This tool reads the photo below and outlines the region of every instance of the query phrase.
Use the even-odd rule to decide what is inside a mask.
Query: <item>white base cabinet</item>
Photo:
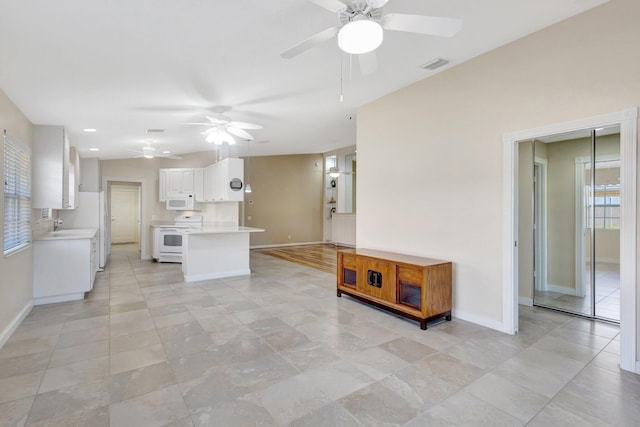
[[[39,240],[33,240],[33,285],[34,305],[46,304],[67,301],[80,300],[84,298],[85,292],[91,291],[97,270],[97,239],[94,232],[93,238],[58,238]]]

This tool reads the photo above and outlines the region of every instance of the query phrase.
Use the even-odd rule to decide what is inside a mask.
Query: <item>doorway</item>
[[[110,186],[111,216],[111,245],[121,245],[126,244],[136,246],[138,251],[140,244],[140,198],[141,189],[139,183],[130,183],[122,184],[113,182]]]
[[[147,200],[146,191],[146,179],[142,178],[116,177],[112,176],[102,176],[102,188],[105,189],[105,202],[107,214],[107,218],[105,230],[107,255],[110,255],[112,243],[118,244],[117,241],[131,240],[131,238],[119,240],[112,242],[112,226],[114,218],[112,214],[114,206],[112,198],[112,187],[133,187],[137,188],[137,210],[135,215],[129,211],[129,213],[121,214],[117,212],[118,207],[116,207],[116,215],[120,216],[124,215],[128,217],[135,216],[137,223],[135,227],[135,233],[136,237],[133,238],[135,247],[135,252],[140,254],[140,258],[144,260],[151,258],[149,250],[150,242],[148,242],[149,235],[143,225],[148,221],[146,211],[145,200]],[[119,204],[117,199],[115,203]],[[120,197],[116,194],[116,198]],[[120,244],[118,247],[124,246]]]
[[[589,129],[538,138],[531,143],[534,161],[532,166],[533,214],[533,223],[530,231],[533,235],[533,305],[559,310],[589,318],[620,322],[620,213],[621,209],[620,150],[620,126],[615,126]],[[519,227],[528,227],[528,221],[523,217]],[[518,185],[526,188],[526,182]]]
[[[522,141],[530,141],[542,137],[581,130],[620,125],[620,169],[621,189],[620,221],[621,225],[620,242],[620,368],[640,374],[640,363],[637,359],[638,351],[637,299],[638,295],[636,282],[637,264],[637,166],[638,108],[634,107],[616,112],[514,132],[506,132],[503,136],[503,183],[503,297],[502,331],[509,333],[518,333],[518,302],[533,298],[522,294],[531,291],[531,287],[523,286],[519,276],[522,271],[519,254],[522,249],[519,233],[520,210],[519,183],[521,153],[519,145]],[[524,261],[534,258],[524,257]],[[531,191],[528,200],[532,200]]]

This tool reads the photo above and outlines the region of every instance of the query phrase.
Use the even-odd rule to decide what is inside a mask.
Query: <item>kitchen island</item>
[[[185,282],[191,282],[212,279],[230,277],[250,274],[250,262],[249,241],[250,233],[265,231],[262,229],[238,226],[228,226],[206,227],[200,228],[182,229],[178,231],[183,235],[182,270]]]

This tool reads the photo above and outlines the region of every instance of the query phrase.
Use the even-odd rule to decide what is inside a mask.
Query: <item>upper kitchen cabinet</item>
[[[226,158],[212,165],[212,169],[209,180],[205,177],[204,187],[206,195],[208,186],[212,195],[211,201],[217,202],[232,201],[244,201],[244,185],[243,181],[244,173],[244,160],[236,158]]]
[[[33,172],[32,207],[37,208],[72,209],[76,207],[79,171],[76,167],[79,163],[74,151],[74,164],[70,160],[70,148],[68,138],[63,126],[41,125],[34,125],[32,157]]]
[[[80,161],[80,173],[81,177],[80,182],[80,191],[87,192],[95,192],[100,191],[101,187],[100,176],[100,162],[98,158],[82,158]]]
[[[160,202],[166,201],[166,196],[171,195],[194,194],[195,190],[195,180],[194,182],[195,169],[191,168],[168,168],[168,169],[159,169],[159,198]]]

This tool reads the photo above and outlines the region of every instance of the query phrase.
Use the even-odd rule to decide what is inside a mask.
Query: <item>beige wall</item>
[[[384,97],[359,109],[357,126],[359,171],[357,245],[446,259],[454,261],[454,315],[497,328],[502,326],[503,295],[502,291],[503,173],[502,137],[505,132],[532,128],[617,111],[640,104],[640,57],[635,53],[640,34],[637,18],[640,14],[640,2],[633,0],[614,0],[605,4]]]
[[[33,294],[32,289],[32,250],[30,246],[29,248],[8,257],[0,257],[0,345],[2,344],[2,340],[8,338],[9,330],[19,315],[31,302]],[[6,129],[11,136],[28,146],[32,147],[32,124],[27,118],[13,103],[1,89],[0,91],[0,131]],[[0,214],[0,235],[4,234],[4,216]],[[0,196],[0,212],[4,212],[4,198]],[[0,158],[4,158],[4,144],[0,144]],[[0,175],[4,176],[4,163],[0,162]]]
[[[317,242],[322,241],[323,213],[322,205],[323,189],[323,158],[321,154],[310,154],[308,155],[296,155],[252,157],[249,163],[245,161],[245,182],[251,183],[253,193],[245,194],[245,225],[266,229],[265,233],[251,233],[251,246]],[[249,204],[248,200],[253,200],[253,204]],[[252,219],[248,220],[249,215]]]

